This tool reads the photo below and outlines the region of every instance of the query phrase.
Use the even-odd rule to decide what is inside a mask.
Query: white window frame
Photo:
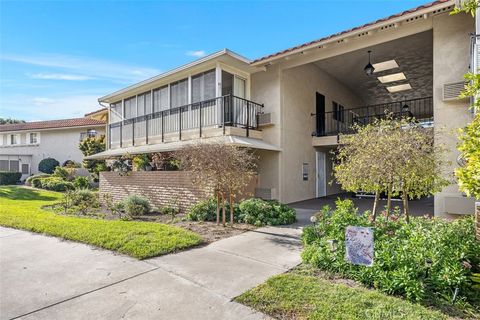
[[[10,145],[20,145],[21,143],[21,135],[19,134],[10,134],[6,137],[8,137],[7,144]],[[12,137],[15,136],[16,143],[12,143]]]
[[[33,145],[41,144],[40,143],[40,133],[38,132],[28,132],[26,136],[26,144]],[[31,135],[34,134],[36,135],[36,142],[31,142]]]

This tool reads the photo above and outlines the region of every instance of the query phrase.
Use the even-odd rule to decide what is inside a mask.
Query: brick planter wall
[[[116,172],[100,172],[100,179],[99,190],[100,194],[106,193],[110,193],[115,201],[121,201],[129,195],[134,194],[143,196],[149,199],[152,205],[159,208],[171,204],[176,198],[182,212],[200,200],[209,196],[209,194],[198,186],[193,184],[189,176],[189,172],[181,171],[139,171],[137,172],[131,172],[126,176],[121,176]]]
[[[101,195],[105,193],[110,193],[115,201],[120,201],[132,194],[140,195],[149,199],[152,205],[158,208],[171,204],[176,198],[181,210],[184,211],[199,201],[210,196],[208,192],[192,182],[190,178],[191,174],[186,171],[135,171],[126,176],[121,176],[116,172],[101,172],[100,175],[99,191]],[[245,189],[245,194],[253,195],[256,184],[256,179]]]

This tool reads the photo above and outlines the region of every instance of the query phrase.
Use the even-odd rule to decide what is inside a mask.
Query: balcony
[[[263,105],[235,96],[228,95],[194,103],[133,118],[109,124],[109,145],[111,149],[140,145],[201,138],[212,133],[225,135],[234,132],[250,137],[252,133],[258,130],[258,115],[262,113]]]
[[[433,125],[433,97],[426,97],[424,98],[413,99],[373,105],[350,109],[332,111],[321,114],[313,114],[315,122],[315,129],[311,136],[318,137],[336,136],[342,134],[354,133],[353,125],[365,125],[373,123],[375,120],[384,118],[389,115],[400,118],[405,117],[415,118],[416,121],[428,125]]]

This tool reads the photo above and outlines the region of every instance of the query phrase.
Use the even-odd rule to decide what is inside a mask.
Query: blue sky
[[[248,2],[232,1],[187,2],[149,1],[8,1],[0,0],[0,117],[12,117],[29,121],[83,116],[84,113],[98,109],[97,98],[205,55],[226,48],[252,59],[388,16],[422,4],[427,1],[390,0],[362,1],[317,1],[313,2],[265,1]]]

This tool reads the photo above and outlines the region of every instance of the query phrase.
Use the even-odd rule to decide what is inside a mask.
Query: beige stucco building
[[[33,174],[39,174],[38,165],[41,160],[47,158],[54,158],[62,165],[65,161],[71,160],[80,164],[83,159],[83,155],[79,148],[79,142],[85,137],[105,134],[105,121],[94,119],[90,117],[69,119],[31,122],[14,124],[0,125],[0,171],[13,171],[22,172],[22,180]]]
[[[407,112],[425,124],[443,130],[437,142],[448,145],[452,173],[458,161],[456,130],[471,121],[472,115],[468,108],[470,101],[457,98],[464,84],[463,75],[473,69],[475,44],[470,35],[475,32],[475,20],[467,14],[449,15],[455,1],[441,0],[352,29],[251,61],[226,49],[155,77],[100,98],[99,102],[109,108],[108,150],[96,156],[105,158],[118,156],[127,152],[133,154],[176,150],[192,140],[217,141],[254,148],[260,157],[258,168],[257,195],[266,198],[274,198],[287,203],[339,193],[342,188],[333,181],[331,153],[338,145],[338,134],[347,133],[352,123],[367,123],[388,111],[398,115]],[[445,216],[473,212],[473,200],[462,195],[455,183],[435,195],[435,215]],[[367,75],[364,67],[370,61],[375,69]]]

